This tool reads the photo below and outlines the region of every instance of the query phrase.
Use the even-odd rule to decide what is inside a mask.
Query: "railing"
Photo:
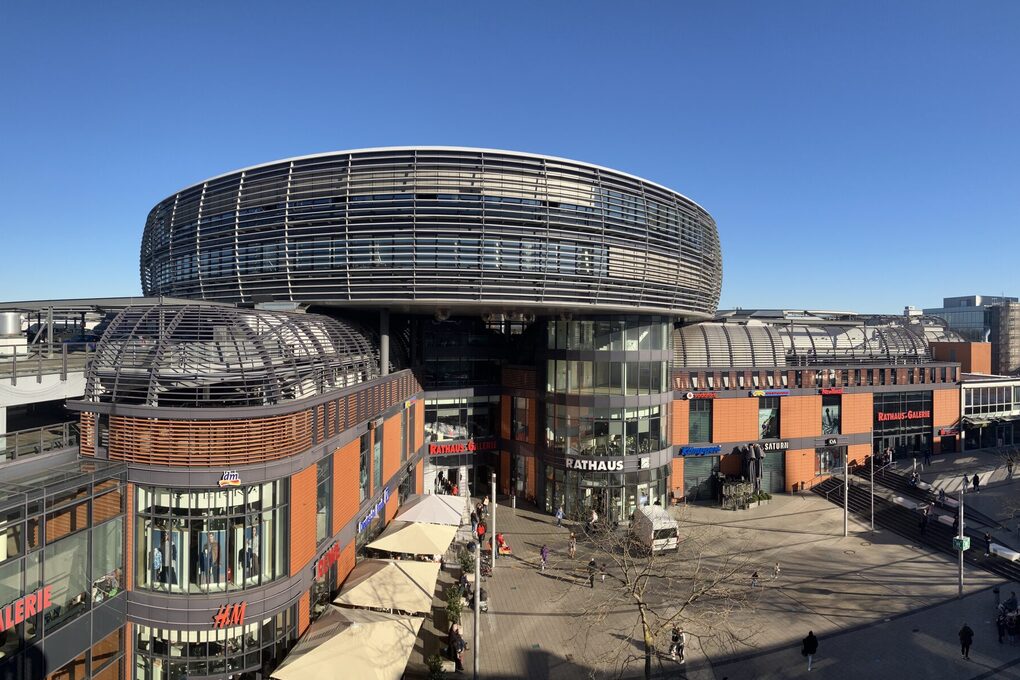
[[[80,439],[80,434],[78,421],[70,421],[52,425],[0,434],[0,463],[13,461],[26,457],[64,448],[78,446]]]
[[[33,379],[40,383],[44,375],[59,374],[62,381],[66,381],[69,373],[82,372],[94,354],[96,343],[92,342],[64,343],[50,347],[39,345],[17,346],[5,348],[14,352],[0,354],[0,379],[9,380],[11,385],[16,386],[19,379]]]

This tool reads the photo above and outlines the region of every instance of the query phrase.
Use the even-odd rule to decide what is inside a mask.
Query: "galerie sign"
[[[3,608],[0,618],[0,632],[5,631],[46,610],[51,606],[51,586],[46,586],[34,592],[18,599]]]
[[[620,472],[624,470],[624,463],[623,459],[597,460],[569,458],[565,458],[565,468],[569,470],[596,471],[609,471]]]
[[[930,418],[931,414],[930,410],[909,410],[902,412],[879,412],[876,414],[878,422],[892,421],[909,420]]]
[[[477,451],[497,450],[497,441],[494,439],[480,441],[470,440],[463,442],[433,443],[429,444],[429,455],[435,455],[455,454],[464,453],[473,453]]]

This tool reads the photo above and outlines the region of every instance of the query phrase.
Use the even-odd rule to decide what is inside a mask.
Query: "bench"
[[[931,484],[922,481],[918,481],[917,485],[917,488],[927,491],[931,490],[932,489]]]
[[[907,499],[900,496],[895,496],[892,498],[892,502],[906,508],[910,510],[917,510],[919,505],[915,502]]]

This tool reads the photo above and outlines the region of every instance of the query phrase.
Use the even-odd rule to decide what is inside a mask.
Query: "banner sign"
[[[450,454],[473,453],[477,451],[489,451],[498,449],[497,440],[493,439],[477,441],[472,439],[467,441],[434,443],[429,443],[429,455],[445,455]]]

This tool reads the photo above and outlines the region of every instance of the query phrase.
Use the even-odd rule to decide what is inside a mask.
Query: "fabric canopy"
[[[407,612],[424,613],[431,611],[440,565],[433,562],[382,560],[369,559],[359,562],[346,580],[334,604],[362,607],[395,609]]]
[[[391,552],[424,555],[440,555],[446,552],[456,535],[457,527],[415,522],[407,522],[394,520],[376,540],[366,546],[373,549]]]
[[[420,617],[401,616],[362,610],[352,610],[331,606],[312,624],[271,677],[277,680],[303,680],[310,677],[319,680],[337,680],[355,678],[370,680],[399,680],[403,675],[423,621]]]
[[[459,526],[462,522],[467,510],[467,498],[459,496],[434,494],[412,496],[405,502],[401,511],[395,519],[407,522],[418,522],[454,526]]]

